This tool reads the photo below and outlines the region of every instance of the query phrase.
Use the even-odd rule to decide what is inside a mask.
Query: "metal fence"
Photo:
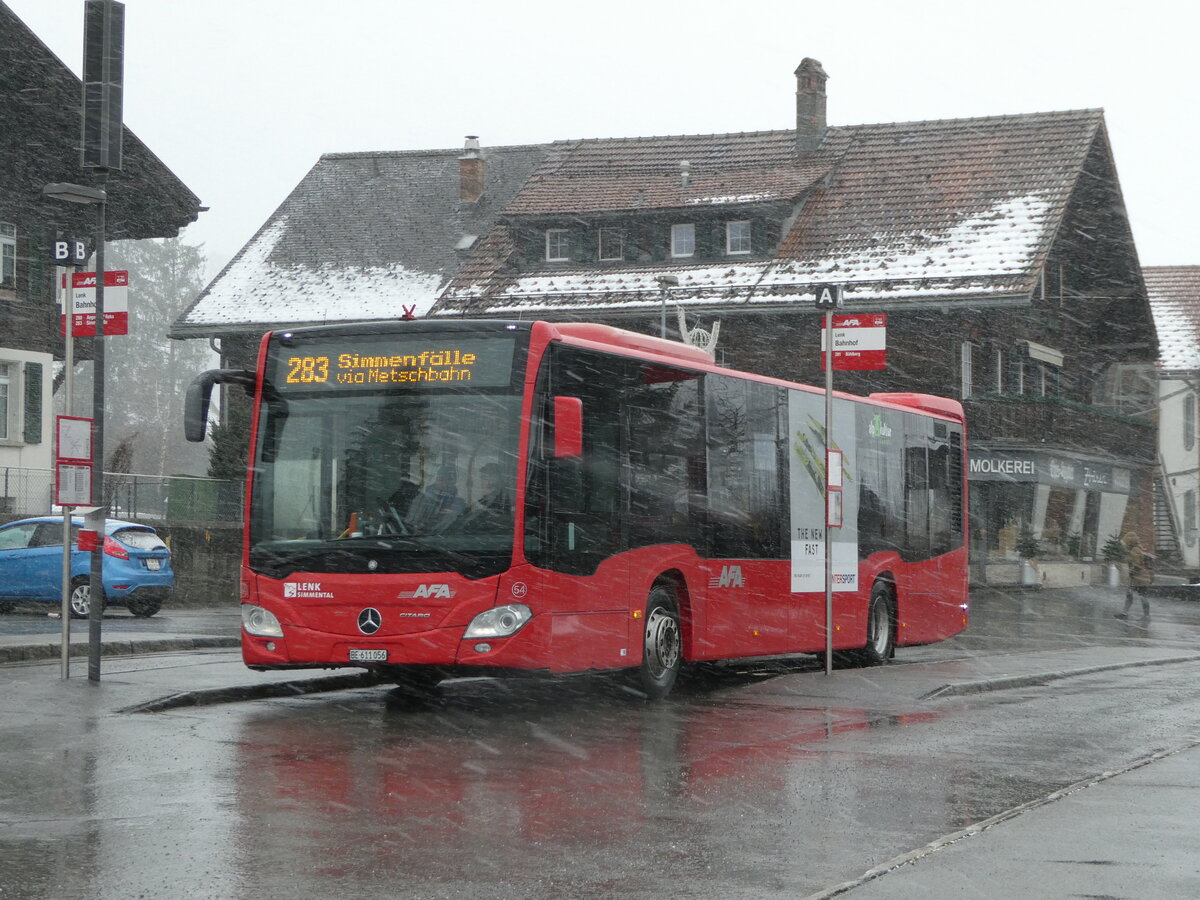
[[[158,476],[122,473],[105,473],[105,503],[109,508],[108,517],[178,525],[235,525],[242,521],[243,483],[195,476]],[[23,517],[50,514],[54,509],[54,474],[52,470],[15,467],[0,467],[0,521],[9,521]]]

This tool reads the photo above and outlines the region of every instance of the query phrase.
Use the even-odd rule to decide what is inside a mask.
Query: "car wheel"
[[[147,618],[153,616],[161,609],[162,603],[156,599],[148,599],[130,598],[126,604],[129,611],[133,616]]]
[[[90,614],[90,578],[82,576],[72,579],[69,600],[70,613],[73,618],[82,619],[88,618]],[[100,608],[103,612],[103,601]]]
[[[674,589],[664,582],[659,582],[651,589],[647,602],[643,639],[642,662],[636,672],[637,686],[647,699],[655,700],[663,698],[671,691],[682,665],[682,641],[677,600]]]
[[[891,591],[884,582],[876,582],[872,589],[867,616],[867,637],[865,645],[857,654],[857,661],[864,666],[874,666],[886,663],[893,655],[895,643],[895,617],[892,611],[893,607]]]

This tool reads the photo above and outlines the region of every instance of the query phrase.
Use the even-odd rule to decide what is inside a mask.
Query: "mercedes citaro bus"
[[[241,580],[243,658],[250,668],[364,667],[413,689],[428,689],[447,676],[524,670],[557,673],[623,669],[641,694],[661,698],[689,663],[824,652],[827,643],[846,660],[879,665],[900,646],[938,642],[967,624],[966,453],[963,413],[958,401],[920,394],[834,395],[831,435],[825,434],[823,390],[719,367],[709,353],[688,345],[595,324],[512,321],[405,320],[278,330],[263,336],[256,371],[222,369],[200,374],[189,391],[186,416],[189,440],[203,439],[213,385],[239,383],[253,398]],[[829,527],[832,617],[826,615],[829,450],[839,463],[838,527]]]

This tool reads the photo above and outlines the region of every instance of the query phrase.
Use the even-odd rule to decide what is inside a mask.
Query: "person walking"
[[[1121,541],[1125,545],[1129,574],[1129,583],[1126,593],[1124,610],[1115,617],[1122,619],[1127,619],[1136,595],[1140,599],[1143,612],[1143,618],[1148,619],[1150,615],[1149,598],[1145,588],[1153,583],[1153,576],[1150,566],[1150,555],[1141,547],[1139,537],[1131,531],[1125,534]]]

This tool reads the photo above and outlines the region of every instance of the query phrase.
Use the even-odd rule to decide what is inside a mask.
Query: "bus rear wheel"
[[[660,582],[651,589],[647,602],[643,635],[642,661],[636,673],[636,685],[648,700],[663,699],[671,690],[682,666],[682,639],[675,591],[668,584]]]
[[[884,582],[876,582],[872,589],[867,616],[867,636],[865,645],[857,654],[857,661],[864,666],[875,666],[884,664],[894,655],[895,643],[895,618],[891,591]]]

